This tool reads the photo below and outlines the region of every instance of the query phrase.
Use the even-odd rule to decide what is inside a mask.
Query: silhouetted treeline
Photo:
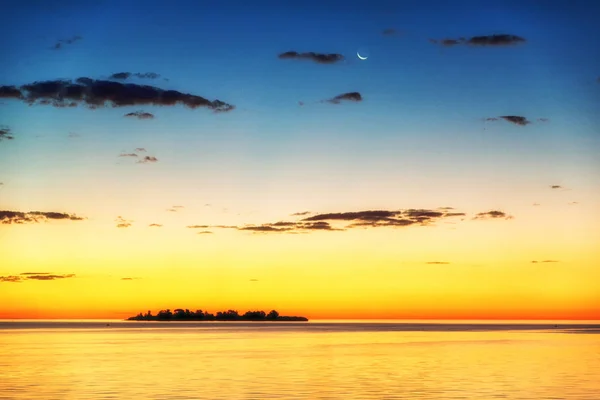
[[[280,316],[277,311],[271,310],[268,314],[263,311],[248,311],[241,316],[236,310],[219,311],[215,314],[200,310],[192,311],[188,309],[176,309],[173,311],[168,309],[161,310],[154,316],[150,310],[146,314],[140,313],[136,316],[130,317],[126,320],[145,321],[308,321],[307,317],[295,316]]]

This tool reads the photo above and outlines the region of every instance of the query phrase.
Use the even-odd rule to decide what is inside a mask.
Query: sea
[[[342,321],[279,322],[149,322],[102,320],[62,321],[0,320],[0,399],[58,399],[322,399],[463,399],[600,400],[600,322],[559,322]]]

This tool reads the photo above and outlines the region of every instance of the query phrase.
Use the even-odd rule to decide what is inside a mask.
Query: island
[[[275,321],[308,322],[307,317],[297,316],[281,316],[277,311],[272,310],[268,313],[261,311],[248,311],[241,315],[235,310],[220,311],[215,314],[200,310],[192,311],[188,309],[181,309],[179,308],[172,311],[169,309],[161,310],[154,316],[150,310],[146,314],[140,313],[138,315],[127,318],[128,321],[264,321],[268,322]]]

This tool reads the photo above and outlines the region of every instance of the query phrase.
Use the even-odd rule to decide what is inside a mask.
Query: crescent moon
[[[367,60],[368,57],[365,57],[361,56],[359,52],[357,52],[357,55],[359,59],[363,60]]]

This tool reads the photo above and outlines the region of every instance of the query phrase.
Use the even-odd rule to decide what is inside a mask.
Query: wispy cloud
[[[201,231],[197,232],[197,234],[213,234],[213,232],[211,231]]]
[[[141,148],[139,147],[137,148],[133,151],[140,152],[146,152],[146,149],[145,148]]]
[[[120,72],[119,73],[115,73],[111,75],[110,75],[109,79],[122,80],[126,80],[132,77],[134,77],[146,79],[156,79],[160,77],[162,75],[152,72],[142,73]]]
[[[383,35],[388,36],[394,35],[398,33],[395,28],[387,28],[382,31],[382,33]]]
[[[535,261],[531,261],[531,263],[557,263],[560,261],[556,260],[544,260],[540,261],[534,260]]]
[[[65,44],[66,45],[69,45],[74,43],[83,39],[84,38],[78,35],[73,36],[73,37],[65,39],[59,39],[51,48],[55,50],[59,50],[63,48]]]
[[[311,214],[311,212],[309,211],[305,211],[301,212],[297,212],[290,215],[292,216],[305,216]]]
[[[426,262],[426,264],[435,265],[446,265],[450,264],[450,262],[440,261],[428,261],[430,262]]]
[[[140,119],[154,119],[155,115],[151,113],[139,110],[137,111],[128,113],[123,116],[126,117],[135,118]]]
[[[324,64],[331,64],[339,62],[344,60],[344,56],[340,54],[334,53],[323,53],[307,52],[301,53],[294,51],[288,51],[278,55],[278,58],[283,59],[289,59],[308,60],[313,61],[317,63]]]
[[[346,93],[343,93],[325,101],[330,103],[337,104],[341,103],[341,101],[348,101],[359,102],[363,100],[362,95],[358,92],[350,92]]]
[[[561,189],[564,187],[560,185],[550,185],[550,188],[553,189]]]
[[[69,132],[69,135],[68,133],[67,137],[72,139],[77,138],[78,138],[81,136],[77,133],[73,132]]]
[[[492,211],[483,212],[476,214],[476,216],[472,219],[477,220],[502,219],[506,219],[507,220],[512,219],[515,217],[509,215],[502,211],[494,210],[490,210]]]
[[[437,40],[438,39],[430,39],[430,42],[449,47],[459,45],[482,46],[508,46],[526,43],[526,39],[519,36],[508,34],[493,34],[495,35],[474,36],[470,38],[461,37],[455,39],[449,38]]]
[[[138,157],[138,155],[134,153],[123,153],[119,154],[119,157]]]
[[[131,226],[134,221],[125,219],[121,216],[118,216],[115,221],[117,223],[116,227],[119,228],[127,228]]]
[[[0,223],[5,224],[21,224],[45,222],[51,220],[65,220],[80,221],[85,219],[74,214],[70,214],[59,212],[48,212],[34,211],[24,212],[16,211],[0,210]]]
[[[22,273],[18,275],[6,276],[0,276],[0,282],[4,282],[19,283],[29,280],[42,281],[50,281],[64,279],[73,278],[77,276],[74,274],[56,274],[41,272],[43,273]]]
[[[11,128],[10,128],[6,126],[0,126],[0,141],[5,140],[13,140],[14,138]]]
[[[142,279],[138,277],[124,277],[120,279],[123,281],[130,281]]]
[[[139,163],[154,163],[158,162],[158,159],[156,157],[152,156],[145,156],[140,160],[136,162]]]
[[[6,98],[20,99],[30,105],[50,105],[56,107],[75,107],[80,104],[85,105],[91,109],[95,109],[108,106],[117,107],[148,105],[161,106],[173,106],[179,104],[194,109],[201,107],[205,107],[217,112],[225,112],[233,110],[234,106],[219,100],[211,101],[199,96],[172,90],[165,90],[152,86],[93,79],[82,76],[74,81],[66,80],[39,81],[21,86],[17,89],[21,94],[16,94],[14,86],[0,86],[0,92]]]
[[[161,227],[164,225],[156,223],[152,223],[148,225],[150,226],[148,227]]]

